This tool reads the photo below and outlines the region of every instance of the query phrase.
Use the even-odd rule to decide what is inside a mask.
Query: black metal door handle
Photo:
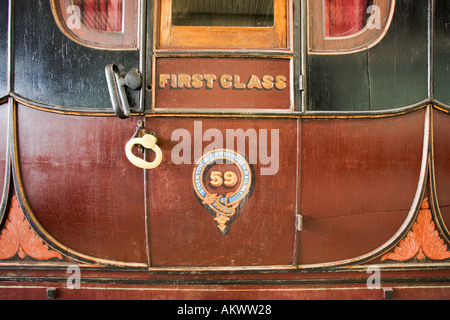
[[[121,77],[119,68],[115,64],[110,64],[105,67],[105,72],[109,91],[112,104],[114,111],[119,118],[124,119],[130,117],[131,109],[128,100],[126,91],[126,87],[135,90],[139,89],[141,86],[141,77],[140,73],[136,70],[132,70],[128,72],[125,78]]]

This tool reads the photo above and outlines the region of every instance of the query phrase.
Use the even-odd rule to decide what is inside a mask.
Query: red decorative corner
[[[388,253],[382,257],[382,261],[388,260],[405,261],[409,260],[415,257],[419,260],[422,260],[426,257],[432,260],[444,260],[450,258],[450,251],[447,250],[447,245],[444,244],[444,240],[440,237],[433,221],[431,211],[429,205],[428,198],[425,198],[422,203],[421,208],[416,221],[409,232],[404,239],[399,242],[393,253]]]
[[[5,260],[13,258],[17,254],[20,259],[24,259],[27,257],[37,260],[48,260],[54,258],[62,260],[63,258],[61,254],[53,250],[34,232],[26,219],[16,196],[14,196],[11,201],[11,205],[8,216],[5,222],[3,229],[0,234],[0,260]]]

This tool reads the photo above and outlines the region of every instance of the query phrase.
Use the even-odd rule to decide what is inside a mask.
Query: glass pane
[[[225,26],[229,27],[233,26],[242,27],[270,27],[274,26],[274,0],[182,0],[172,0],[172,24],[176,26]]]
[[[362,30],[365,27],[372,12],[369,8],[372,4],[373,0],[324,0],[325,4],[325,33],[327,37],[337,37],[350,36],[355,34]],[[320,0],[312,0],[316,2]]]
[[[83,24],[92,29],[113,32],[122,32],[123,0],[73,0],[73,3],[80,8],[80,19]]]

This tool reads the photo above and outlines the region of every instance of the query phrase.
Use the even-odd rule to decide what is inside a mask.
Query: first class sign
[[[169,87],[172,89],[199,89],[204,88],[209,89],[213,89],[216,84],[222,89],[249,90],[255,89],[258,90],[270,90],[274,89],[279,90],[285,90],[287,86],[287,80],[285,76],[281,75],[274,76],[270,75],[265,75],[260,78],[259,76],[255,75],[250,76],[247,81],[243,81],[240,75],[236,74],[232,75],[228,74],[218,76],[214,74],[196,74],[192,75],[184,74],[160,74],[158,83],[160,90]]]
[[[155,74],[154,109],[219,109],[223,110],[234,109],[291,109],[290,59],[260,59],[238,58],[158,58],[156,61]]]

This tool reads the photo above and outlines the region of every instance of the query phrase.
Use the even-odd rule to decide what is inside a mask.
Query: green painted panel
[[[450,103],[450,2],[447,0],[435,0],[435,18],[434,41],[434,98],[440,102],[449,105]]]
[[[308,55],[308,92],[308,110],[317,111],[359,111],[388,110],[395,109],[415,104],[428,98],[428,2],[420,0],[397,0],[393,21],[385,37],[375,46],[367,51],[344,55]]]

